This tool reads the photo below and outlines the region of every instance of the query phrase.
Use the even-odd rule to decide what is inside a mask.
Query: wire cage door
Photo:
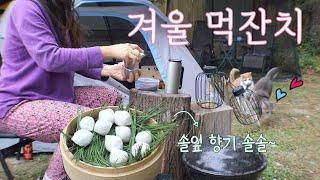
[[[250,125],[256,123],[258,123],[261,117],[262,113],[262,109],[261,107],[259,98],[255,96],[254,92],[250,90],[246,90],[241,86],[234,88],[233,90],[233,94],[231,98],[230,99],[230,105],[233,109],[234,114],[236,118],[239,122],[240,123],[244,125]]]

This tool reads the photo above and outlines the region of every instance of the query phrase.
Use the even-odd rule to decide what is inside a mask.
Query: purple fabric
[[[13,5],[8,16],[5,38],[2,55],[3,59],[3,64],[1,68],[0,83],[0,118],[4,117],[9,110],[15,105],[24,100],[39,100],[43,99],[69,102],[73,102],[74,98],[73,78],[76,71],[90,78],[101,79],[100,75],[103,64],[103,59],[101,51],[99,47],[85,48],[60,48],[58,42],[49,18],[37,0],[16,0]]]

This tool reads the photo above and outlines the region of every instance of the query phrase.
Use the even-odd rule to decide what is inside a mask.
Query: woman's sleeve
[[[58,44],[52,31],[50,28],[49,23],[39,6],[33,1],[17,1],[11,12],[11,15],[13,19],[21,40],[30,55],[35,62],[41,67],[47,71],[52,72],[65,72],[86,70],[94,68],[102,68],[103,64],[103,60],[102,53],[99,47],[83,48],[61,48]]]
[[[76,72],[86,77],[98,80],[101,80],[101,74],[102,68],[93,68],[91,69],[79,71]]]

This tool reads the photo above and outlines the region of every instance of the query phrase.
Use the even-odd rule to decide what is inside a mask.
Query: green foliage
[[[167,1],[168,0],[150,0],[150,1],[160,8],[163,12],[165,12]]]
[[[312,6],[318,2],[320,1],[318,0],[295,0],[296,5],[302,9],[304,11],[309,11],[312,7]]]
[[[166,0],[149,0],[152,2],[156,4],[164,4],[168,1]]]
[[[310,18],[312,18],[312,16],[316,16],[318,14],[314,14],[314,5],[318,4],[317,1],[319,0],[295,0],[295,4],[300,7],[303,11],[304,20],[309,20],[307,24],[304,24],[303,42],[299,49],[298,48],[299,54],[300,66],[303,68],[310,68],[316,71],[316,72],[320,72],[320,41],[319,37],[320,33],[320,25],[312,25],[310,22]]]
[[[296,4],[298,5],[302,5],[308,2],[309,1],[311,0],[295,0]]]
[[[302,45],[300,49],[301,50],[304,52],[308,53],[313,56],[320,55],[320,41],[318,37],[316,36],[320,33],[316,31],[319,31],[320,26],[318,26],[311,29],[310,30],[310,31],[305,33],[304,39]],[[319,30],[316,30],[317,27]]]
[[[318,26],[311,28],[309,31],[304,33],[304,39],[302,44],[299,48],[298,50],[299,54],[299,62],[301,67],[304,68],[309,68],[315,70],[316,72],[320,72],[320,41],[317,34],[320,34],[320,26]]]
[[[309,53],[305,52],[300,52],[299,55],[299,62],[301,67],[304,68],[309,68],[314,70],[319,73],[320,71],[320,57],[316,55],[313,55]]]

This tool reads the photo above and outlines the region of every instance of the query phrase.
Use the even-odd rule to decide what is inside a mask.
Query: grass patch
[[[307,69],[312,69],[316,71],[316,72],[320,72],[320,59],[319,55],[315,55],[305,52],[301,53],[299,53],[299,63],[302,68]]]
[[[45,171],[46,171],[50,157],[52,156],[50,155],[45,154],[41,154],[33,157],[33,160],[21,162],[21,165],[17,166],[14,170],[13,174],[14,174],[16,180],[27,180],[36,179],[41,176],[43,176]]]
[[[281,88],[288,93],[287,97],[276,103],[273,92],[272,99],[275,105],[275,109],[272,115],[266,124],[259,128],[250,126],[244,126],[235,121],[233,122],[232,129],[233,134],[244,136],[248,134],[255,139],[261,135],[259,134],[264,134],[268,141],[275,141],[277,146],[267,146],[267,150],[266,154],[268,161],[268,165],[266,169],[263,173],[263,179],[320,179],[320,142],[320,90],[320,75],[316,74],[312,76],[304,76],[304,86],[290,91],[289,86],[290,82],[274,83],[274,89]]]

